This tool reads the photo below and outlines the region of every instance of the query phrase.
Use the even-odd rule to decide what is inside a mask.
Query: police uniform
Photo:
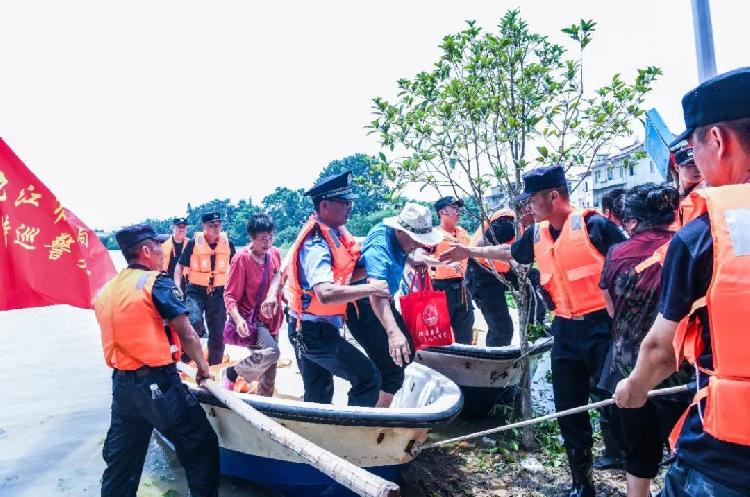
[[[456,343],[471,344],[473,339],[474,309],[464,280],[468,260],[463,260],[457,265],[445,265],[430,267],[430,275],[435,290],[444,291],[446,295],[452,329]],[[461,226],[455,226],[453,232],[449,232],[440,227],[436,228],[444,235],[444,240],[438,244],[435,250],[435,256],[439,255],[450,248],[450,243],[459,243],[465,245],[469,243],[469,235]],[[438,216],[440,210],[448,206],[453,205],[460,207],[464,205],[462,201],[451,196],[440,198],[433,206]]]
[[[180,258],[187,241],[177,242],[172,235],[162,243],[162,248],[164,252],[164,262],[163,269],[170,277],[174,276],[175,267],[179,262]],[[182,225],[187,226],[188,223],[186,218],[174,218],[171,225],[175,226]],[[181,290],[185,291],[186,281],[186,277],[187,269],[183,273],[183,278]]]
[[[551,364],[555,409],[561,411],[586,404],[590,397],[596,399],[608,395],[596,388],[610,344],[612,323],[598,285],[607,251],[613,245],[626,240],[613,223],[594,211],[572,212],[560,230],[554,229],[547,220],[530,226],[521,238],[512,244],[511,252],[514,259],[521,264],[536,263],[540,272],[541,284],[555,315],[552,325],[552,333],[555,339],[551,355]],[[575,496],[594,496],[594,490],[591,478],[593,433],[588,413],[584,413],[563,417],[558,420],[569,460]],[[559,166],[537,168],[524,175],[524,193],[515,200],[523,201],[540,191],[567,185],[563,168]]]
[[[671,438],[677,459],[666,475],[663,495],[670,497],[693,495],[710,495],[733,497],[750,495],[750,424],[746,415],[750,401],[750,350],[747,344],[746,324],[750,319],[750,283],[748,277],[750,270],[750,224],[746,213],[750,207],[750,185],[746,183],[694,190],[691,194],[691,220],[677,232],[670,243],[664,261],[660,310],[665,319],[680,323],[673,341],[678,363],[684,359],[694,365],[699,389],[695,401],[675,427]],[[750,100],[747,92],[750,85],[750,68],[741,68],[708,80],[686,94],[682,101],[687,130],[674,141],[673,146],[688,138],[696,128],[720,122],[750,117]]]
[[[113,370],[111,424],[103,445],[103,456],[107,465],[102,478],[102,496],[135,497],[152,432],[154,427],[174,443],[178,458],[185,469],[191,496],[218,496],[219,472],[219,455],[217,438],[198,402],[181,382],[174,364],[180,357],[179,337],[168,326],[167,322],[186,313],[181,291],[167,275],[132,263],[106,284],[95,300],[96,317],[101,329],[105,361]],[[116,233],[117,244],[124,250],[147,238],[162,242],[149,225],[133,225]]]
[[[345,227],[331,227],[321,222],[314,213],[305,224],[290,250],[289,265],[286,269],[290,293],[288,316],[289,320],[288,328],[290,340],[294,345],[304,385],[304,400],[308,402],[331,403],[334,392],[333,376],[338,376],[350,382],[351,386],[348,395],[348,405],[372,407],[376,404],[381,384],[379,372],[369,358],[340,335],[347,304],[324,305],[320,302],[312,288],[321,283],[349,284],[360,254],[360,246]],[[351,172],[322,179],[306,194],[316,200],[331,199],[352,200],[358,197],[351,190]]]
[[[224,286],[228,277],[229,264],[235,253],[235,247],[225,232],[221,232],[216,243],[206,243],[204,232],[196,232],[193,239],[188,242],[181,256],[179,263],[183,266],[189,268],[186,298],[189,320],[200,337],[204,336],[208,330],[208,361],[210,365],[221,363],[224,351],[223,331],[226,319],[226,309],[223,297]],[[202,222],[221,221],[221,214],[213,212],[202,215]]]

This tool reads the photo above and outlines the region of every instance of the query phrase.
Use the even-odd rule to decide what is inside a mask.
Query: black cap
[[[321,179],[309,190],[304,194],[311,197],[315,200],[334,199],[353,200],[359,198],[351,189],[352,174],[350,170],[338,175],[329,176]]]
[[[172,220],[172,225],[187,225],[188,223],[187,218],[181,217],[177,217]]]
[[[552,165],[535,169],[528,172],[523,176],[524,184],[524,192],[517,196],[514,201],[519,202],[526,200],[534,194],[540,191],[561,186],[567,186],[567,181],[565,176],[565,172],[562,166],[558,165]]]
[[[161,243],[168,239],[171,235],[165,235],[157,234],[151,225],[147,224],[134,224],[136,225],[127,226],[118,231],[115,235],[116,240],[121,250],[125,250],[133,246],[142,241],[150,239]]]
[[[452,196],[446,196],[441,198],[434,203],[434,208],[437,213],[442,209],[450,205],[456,205],[460,207],[464,207],[464,203],[461,199],[457,199]]]
[[[670,148],[689,138],[692,133],[696,128],[720,122],[750,117],[750,67],[743,67],[716,76],[705,81],[682,97],[682,104],[686,130],[682,133],[670,144]]]
[[[213,221],[220,221],[222,220],[221,215],[217,212],[207,212],[209,213],[204,213],[202,216],[202,223],[205,223]]]

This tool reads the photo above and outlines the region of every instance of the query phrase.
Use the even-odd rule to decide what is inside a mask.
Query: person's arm
[[[648,391],[653,388],[676,371],[676,364],[673,341],[679,323],[665,319],[660,313],[649,332],[641,343],[635,368],[629,376],[618,383],[614,396],[617,406],[623,408],[635,408],[643,406],[646,402]]]
[[[450,248],[440,255],[439,260],[444,263],[452,263],[459,262],[470,257],[504,261],[508,263],[511,259],[511,244],[479,246],[468,246],[456,243],[449,243]]]
[[[247,273],[245,265],[246,259],[240,257],[236,257],[231,260],[223,296],[227,312],[235,323],[238,336],[245,337],[249,336],[249,331],[247,321],[239,314],[238,303],[243,297],[245,292]]]
[[[386,332],[388,341],[389,352],[395,364],[398,366],[406,365],[409,361],[410,355],[410,350],[408,342],[404,334],[398,325],[391,309],[390,298],[376,295],[371,295],[369,300],[375,314],[383,326]],[[381,280],[369,280],[371,281],[385,283]]]
[[[196,363],[197,367],[196,381],[199,385],[203,379],[214,379],[209,370],[209,366],[203,355],[202,347],[198,336],[189,321],[186,314],[182,314],[169,321],[170,328],[176,332],[179,337],[182,348],[192,360]]]
[[[346,303],[354,301],[371,296],[377,296],[385,298],[389,300],[391,295],[387,283],[383,281],[374,281],[363,284],[353,285],[342,285],[330,282],[320,283],[314,286],[313,289],[319,301],[324,305]]]
[[[183,275],[183,268],[185,267],[178,263],[175,266],[174,276],[173,276],[175,284],[179,287],[181,287]]]
[[[610,317],[614,317],[614,305],[610,294],[608,290],[606,289],[601,289],[602,293],[606,306],[607,311]]]

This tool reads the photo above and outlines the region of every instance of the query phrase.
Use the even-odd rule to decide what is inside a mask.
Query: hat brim
[[[398,221],[398,215],[383,219],[383,224],[392,228],[403,232],[410,236],[415,241],[425,246],[434,246],[440,243],[444,238],[444,234],[434,228],[432,228],[430,232],[422,234],[405,229]]]
[[[675,147],[680,143],[683,141],[687,140],[693,132],[695,128],[689,128],[679,135],[668,145],[669,149],[671,149]]]

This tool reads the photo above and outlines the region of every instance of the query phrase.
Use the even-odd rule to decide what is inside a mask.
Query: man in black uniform
[[[128,226],[116,233],[116,239],[128,263],[127,267],[105,285],[95,300],[96,317],[101,329],[105,361],[113,370],[111,423],[103,448],[103,456],[107,465],[103,475],[101,495],[105,497],[135,497],[152,432],[155,427],[174,443],[178,458],[185,470],[190,493],[194,497],[214,497],[218,495],[219,475],[219,454],[217,438],[198,402],[181,382],[174,364],[180,354],[180,344],[197,365],[197,382],[210,377],[208,365],[203,357],[199,340],[188,319],[181,291],[167,274],[160,271],[163,261],[162,240],[148,224]]]
[[[186,218],[182,217],[172,219],[172,236],[162,243],[162,248],[165,255],[163,269],[170,277],[174,278],[175,268],[179,261],[181,255],[185,246],[188,223]],[[180,287],[184,293],[186,285],[186,273],[184,271]]]

